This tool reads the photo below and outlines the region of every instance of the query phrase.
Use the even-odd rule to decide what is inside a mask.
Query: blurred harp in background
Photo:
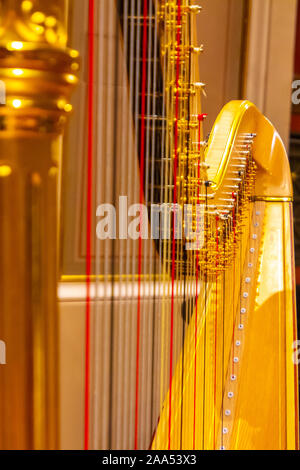
[[[201,99],[204,88],[198,66],[203,47],[197,43],[195,19],[202,9],[191,0],[90,0],[86,3],[41,0],[0,2],[6,26],[1,30],[0,73],[7,90],[7,103],[0,108],[1,289],[0,333],[7,346],[7,364],[0,369],[0,448],[43,448],[72,447],[72,433],[79,429],[82,448],[100,449],[298,449],[298,371],[292,360],[292,345],[297,338],[296,325],[292,201],[292,188],[288,159],[280,137],[267,119],[249,101],[232,101],[223,108],[208,138],[204,138]],[[66,47],[68,30],[68,43],[82,55],[80,78],[73,100],[73,113],[62,144],[61,136],[66,117],[72,108],[68,97],[77,80],[78,52]],[[60,253],[59,314],[56,308],[56,225],[59,229]]]

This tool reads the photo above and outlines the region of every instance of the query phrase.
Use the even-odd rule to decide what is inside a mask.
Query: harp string
[[[118,434],[116,431],[116,403],[118,400],[117,389],[118,391],[119,373],[118,366],[116,363],[116,347],[119,343],[119,339],[117,335],[118,316],[118,306],[115,301],[115,277],[116,271],[115,267],[116,245],[115,237],[111,243],[111,260],[108,264],[111,276],[111,289],[110,314],[110,334],[109,339],[110,343],[109,356],[110,372],[108,381],[109,385],[109,402],[108,443],[109,450],[118,445]],[[117,15],[114,16],[115,12],[114,8],[109,8],[109,30],[112,37],[109,42],[109,50],[108,71],[108,83],[114,85],[111,101],[107,100],[107,135],[108,149],[107,154],[112,162],[114,171],[116,173],[117,163],[117,133],[119,121],[117,112],[118,102],[118,55],[119,51],[118,30],[118,20]],[[113,207],[116,207],[116,179],[113,174],[109,174],[107,179],[106,200],[112,201]],[[113,138],[109,140],[109,130],[113,130]],[[107,170],[109,173],[109,165],[107,165]],[[118,5],[119,0],[115,3]]]
[[[122,360],[120,356],[123,341],[121,329],[122,323],[120,302],[116,301],[115,289],[116,277],[121,288],[122,286],[122,279],[120,276],[121,272],[117,270],[117,256],[122,257],[122,247],[119,241],[117,246],[116,239],[112,239],[112,258],[111,262],[112,284],[111,319],[111,362],[110,397],[111,403],[110,436],[109,448],[121,447],[121,442],[119,416],[121,397],[121,391],[123,388],[123,379]],[[113,69],[114,97],[111,127],[114,131],[114,136],[112,148],[112,156],[114,173],[117,174],[119,146],[119,137],[118,133],[122,122],[119,115],[122,114],[122,109],[119,105],[120,84],[119,79],[119,57],[120,49],[119,32],[120,22],[117,13],[120,4],[124,5],[122,0],[117,0],[115,10],[111,7],[111,12],[115,11],[115,18],[112,14],[112,29],[114,32],[114,43],[113,58],[114,56]],[[118,197],[117,190],[119,186],[113,173],[111,182],[113,206],[117,208],[117,199]]]
[[[196,207],[192,207],[195,213],[196,233],[196,251],[188,252],[187,257],[187,268],[189,272],[189,302],[188,321],[190,322],[194,315],[194,340],[192,333],[191,338],[189,356],[194,358],[194,375],[190,388],[191,402],[193,405],[191,408],[193,414],[190,425],[192,431],[189,437],[189,429],[186,427],[184,439],[188,444],[188,448],[195,449],[197,446],[197,436],[199,433],[199,420],[197,419],[199,411],[199,400],[197,400],[200,390],[198,383],[198,364],[199,356],[198,352],[199,328],[203,311],[199,296],[200,291],[199,266],[199,258],[198,235],[201,228],[199,224],[199,215]],[[186,181],[191,173],[195,178],[195,188],[194,195],[189,186],[187,192],[188,202],[194,206],[200,203],[201,196],[203,197],[203,190],[201,184],[202,177],[200,169],[201,154],[202,117],[198,99],[193,103],[189,104],[189,127],[193,125],[192,121],[196,122],[196,126],[192,141],[187,148],[187,158]],[[192,65],[192,55],[191,51],[192,41],[192,28],[191,19],[189,16],[188,21],[188,30],[186,34],[189,48],[189,75],[187,81],[190,90],[197,80],[195,74],[195,70]],[[194,160],[189,159],[192,155],[196,156]],[[190,129],[189,135],[192,133]]]
[[[180,117],[179,114],[179,89],[180,67],[181,24],[181,0],[178,0],[177,5],[177,23],[176,42],[177,46],[176,79],[175,117],[174,144],[174,151],[173,182],[174,186],[173,191],[173,200],[174,208],[177,201],[177,181],[178,159],[179,143],[178,122]],[[174,302],[175,272],[176,252],[175,229],[176,219],[175,210],[174,210],[173,217],[172,246],[172,274],[171,307],[170,330],[170,357],[169,380],[169,412],[168,435],[168,449],[171,450],[171,436],[172,414],[172,388],[173,366],[173,352],[174,330]]]
[[[224,398],[225,376],[225,307],[226,295],[225,297],[226,291],[226,269],[224,269],[223,276],[223,293],[222,302],[223,306],[222,311],[222,350],[221,373],[221,385],[222,383],[221,390],[221,421],[222,425],[221,428],[223,431],[224,423]],[[224,443],[224,435],[221,431],[221,445],[223,449]],[[226,256],[226,249],[224,243],[224,260]],[[227,237],[227,224],[225,227],[225,237]]]
[[[153,44],[152,10],[153,4],[151,0],[147,6],[147,42],[146,63],[147,67],[146,74],[146,95],[145,99],[146,103],[145,124],[146,143],[145,148],[144,188],[144,201],[145,207],[149,210],[151,203],[151,192],[149,195],[149,186],[151,187],[150,149],[151,139],[151,134],[154,128],[154,118],[152,108],[152,102],[151,98],[152,92],[152,68],[154,65],[154,53],[152,48]],[[145,403],[151,403],[149,396],[149,388],[150,384],[149,379],[149,363],[151,355],[150,348],[150,341],[146,339],[148,334],[151,338],[151,322],[150,307],[151,301],[150,296],[144,298],[142,312],[142,324],[143,328],[141,331],[144,344],[142,346],[141,388],[141,396],[145,398]],[[148,284],[149,289],[151,289],[152,281],[152,270],[151,247],[151,243],[142,242],[144,247],[143,272],[144,276],[148,272],[149,277]],[[140,425],[141,429],[147,430],[147,426],[149,417],[149,407],[143,406],[141,409],[141,414]],[[146,436],[141,433],[140,445],[141,449],[147,447]],[[146,279],[144,282],[144,293],[147,285]],[[146,348],[149,354],[147,359]]]
[[[156,155],[155,147],[156,131],[156,115],[157,111],[156,102],[156,98],[159,93],[157,82],[158,40],[158,32],[157,15],[154,6],[151,1],[151,15],[155,17],[154,24],[154,55],[153,78],[153,87],[152,91],[153,95],[152,103],[153,123],[153,127],[151,139],[151,193],[150,197],[151,203],[151,208],[154,201],[154,186],[156,182],[155,179],[155,160],[158,155]],[[153,277],[154,291],[152,309],[152,351],[151,374],[151,397],[150,402],[151,406],[150,415],[150,436],[152,436],[155,416],[154,404],[155,402],[155,385],[154,376],[155,372],[156,346],[155,339],[157,322],[156,321],[156,275],[157,269],[155,255],[152,259],[154,250],[153,243],[150,244],[150,273],[152,273],[152,263],[153,265]],[[149,317],[150,315],[150,308],[149,310]]]
[[[208,261],[207,256],[207,251],[206,255],[204,271],[204,280],[205,284],[204,289],[204,320],[203,318],[204,326],[204,331],[203,354],[203,387],[202,418],[202,449],[205,450],[205,408],[206,402],[205,404],[206,394],[206,335],[207,317],[208,311],[207,313],[208,291],[208,276],[207,265]],[[205,228],[204,226],[205,234],[205,239],[208,240],[208,235],[210,232],[209,222],[209,218],[205,216]],[[208,209],[208,201],[207,184],[205,184],[205,212],[207,215]]]
[[[193,449],[196,450],[196,416],[197,404],[196,400],[197,394],[197,353],[198,331],[198,313],[199,279],[199,252],[197,246],[196,257],[196,263],[195,267],[196,275],[196,286],[195,309],[195,327],[194,358],[194,411],[193,434]],[[196,163],[197,173],[197,204],[200,205],[201,178],[200,166],[201,148],[201,116],[199,113],[198,118],[198,140],[197,145],[198,149],[198,162]],[[199,223],[198,213],[196,211],[196,233],[198,234],[200,228]]]
[[[162,282],[161,292],[160,317],[160,343],[160,347],[158,341],[157,354],[157,362],[160,372],[159,385],[159,415],[162,409],[164,397],[164,388],[165,366],[164,357],[166,322],[166,300],[167,278],[165,259],[166,243],[164,243],[160,234],[158,246],[159,258],[161,259],[161,263],[159,263],[159,278]],[[163,63],[162,68],[162,134],[161,156],[160,191],[160,202],[166,201],[168,180],[168,158],[167,147],[168,137],[167,120],[165,118],[168,105],[168,97],[165,92],[166,88],[167,60],[167,54],[165,54],[162,59]],[[166,39],[165,23],[160,27],[164,29],[162,35]],[[165,44],[161,44],[162,48]]]
[[[113,306],[113,300],[105,300],[103,320],[99,321],[100,313],[98,292],[100,265],[99,257],[100,247],[96,241],[96,258],[95,262],[96,284],[94,349],[94,403],[95,416],[93,423],[94,446],[100,445],[97,441],[99,413],[105,414],[105,398],[96,398],[101,396],[99,378],[99,361],[105,369],[105,355],[100,360],[101,351],[99,327],[111,334],[111,355],[106,361],[110,366],[110,374],[105,372],[103,380],[110,381],[109,419],[102,419],[103,424],[109,420],[109,445],[130,446],[131,424],[134,415],[134,444],[138,447],[145,445],[146,434],[140,435],[140,429],[147,423],[149,412],[140,406],[140,398],[149,393],[149,380],[151,380],[151,396],[155,396],[155,384],[160,390],[160,411],[170,386],[169,403],[169,428],[166,433],[170,447],[172,422],[178,418],[182,423],[175,431],[181,434],[173,437],[182,447],[184,438],[188,435],[185,428],[189,424],[184,417],[185,405],[183,397],[184,355],[182,361],[181,402],[182,413],[176,418],[172,412],[172,379],[177,356],[185,338],[186,322],[177,320],[180,310],[188,323],[192,317],[195,307],[198,313],[198,304],[195,300],[195,289],[194,282],[198,267],[192,255],[185,253],[182,241],[175,239],[175,215],[173,211],[171,240],[165,241],[160,238],[157,245],[162,261],[158,265],[158,272],[164,280],[157,291],[162,294],[161,304],[154,314],[156,289],[154,284],[153,321],[151,326],[149,310],[152,301],[141,298],[145,288],[143,274],[156,272],[156,264],[152,255],[154,244],[144,244],[140,233],[138,260],[138,318],[131,315],[127,301],[124,313],[120,306]],[[157,136],[156,127],[156,112],[155,88],[157,71],[156,62],[148,59],[155,57],[157,52],[157,14],[155,18],[154,47],[151,18],[154,5],[149,1],[149,17],[141,16],[142,2],[131,1],[131,19],[126,18],[129,0],[123,6],[123,31],[124,55],[128,58],[129,96],[134,112],[135,129],[139,131],[137,150],[140,157],[140,204],[145,201],[148,207],[155,199],[155,194],[153,173],[155,168],[154,157],[154,141]],[[180,119],[186,118],[189,126],[191,110],[184,107],[179,100],[181,93],[180,86],[175,86],[171,93],[162,93],[161,146],[162,155],[160,184],[159,190],[164,202],[177,202],[177,176],[189,174],[187,165],[177,161],[180,151],[188,153],[194,142],[186,143],[180,134],[175,140],[175,131]],[[190,26],[182,28],[182,23],[178,29],[164,33],[168,41],[173,41],[177,54],[175,67],[171,63],[170,56],[164,55],[161,60],[164,70],[162,77],[164,91],[166,88],[166,77],[177,85],[179,78],[190,83],[194,80],[190,66],[185,71],[180,62],[181,44],[191,44]],[[136,272],[134,243],[126,241],[126,258],[123,266],[122,248],[119,255],[119,283],[124,282],[121,273],[127,275],[130,271],[133,276]],[[121,180],[122,191],[133,188],[133,196],[136,189],[134,182],[134,172],[132,144],[128,138],[128,172],[124,164],[124,176]],[[145,348],[141,341],[152,326],[152,372],[141,370],[141,364],[145,362]],[[106,102],[107,112],[105,154],[110,155],[108,140],[109,127],[114,129],[113,114],[100,88],[97,114],[101,114],[102,102]],[[133,381],[125,379],[127,370],[128,376],[135,370],[136,379],[135,386],[136,401],[134,409],[126,423],[125,417],[119,418],[122,407],[132,408],[131,392]],[[132,328],[136,322],[136,366],[125,362],[123,371],[120,365],[123,350],[125,356],[130,354],[132,339]],[[108,67],[104,78],[102,54],[104,46],[101,40],[99,54],[98,81],[105,80],[112,84],[112,66]],[[114,293],[114,277],[107,276],[115,271],[115,267],[104,254],[104,282],[110,284]],[[181,10],[179,1],[179,8],[165,6],[167,14],[178,22]],[[164,116],[168,108],[168,115],[176,116],[172,133],[167,129],[168,124]],[[99,155],[97,162],[97,173],[100,183],[101,171],[105,163],[105,156]],[[157,415],[152,408],[150,423],[152,435],[161,410]],[[154,378],[154,360],[157,364],[160,353],[160,379]],[[102,143],[101,120],[98,116],[98,153]],[[132,285],[124,278],[127,299],[132,293]],[[116,399],[111,398],[113,390],[120,388],[124,382],[124,394],[116,392]],[[120,320],[116,326],[112,318],[122,315],[127,319],[124,323]],[[123,125],[121,133],[122,150],[126,144]],[[113,29],[113,16],[109,8],[109,28]],[[142,48],[146,22],[147,47]],[[197,332],[194,343],[190,342],[189,349],[194,348],[196,354]],[[190,389],[191,399],[196,403],[196,393]],[[101,194],[97,188],[96,202],[101,202]],[[142,67],[139,61],[141,47],[143,54]],[[111,198],[107,186],[105,200]],[[140,81],[144,82],[140,100]],[[155,338],[156,333],[160,334],[160,344]],[[99,2],[99,16],[104,3]],[[121,107],[126,108],[124,94]],[[101,438],[101,446],[105,446],[105,438]],[[128,122],[128,136],[132,128]],[[152,105],[150,100],[151,89],[153,94]],[[200,136],[195,144],[200,146]],[[196,287],[196,299],[198,302],[198,291]],[[109,310],[110,322],[106,319]],[[101,436],[106,435],[103,427]],[[154,78],[151,85],[151,71]]]
[[[180,289],[183,289],[180,293],[180,298],[186,299],[189,295],[186,296],[186,289],[190,284],[190,282],[186,283],[189,269],[193,270],[193,265],[189,265],[188,256],[184,247],[184,243],[180,242],[180,247],[179,258],[180,266],[179,264]],[[192,149],[192,144],[189,137],[190,133],[190,126],[191,104],[190,98],[188,98],[186,113],[183,110],[183,118],[186,119],[188,135],[187,142],[183,143],[186,147],[182,149],[182,155],[185,154],[185,163],[181,164],[181,171],[187,182],[188,180],[189,171],[188,158],[189,154]],[[179,339],[180,349],[184,348],[185,330],[186,320],[190,316],[187,310],[187,305],[190,309],[190,302],[184,301],[181,307],[182,326],[181,324],[182,333],[179,332]],[[180,432],[180,436],[176,436],[176,441],[180,443],[180,447],[182,448],[183,437],[182,433],[183,413],[183,392],[184,370],[184,353],[181,365],[182,369],[181,380],[181,396],[182,404],[180,412],[181,413],[180,418],[181,424],[179,428]],[[190,46],[189,49],[189,59],[185,71],[183,66],[182,69],[183,84],[186,83],[189,89],[190,89],[193,78],[192,76],[191,57]],[[182,23],[182,35],[181,46],[191,45],[191,28],[189,16],[187,16],[187,21],[186,28],[183,28],[183,20]],[[188,189],[187,187],[182,190],[183,202],[185,198],[188,203]],[[183,9],[186,3],[182,2],[181,7]]]
[[[126,301],[124,306],[120,304],[120,314],[123,318],[123,331],[122,331],[120,322],[120,335],[124,335],[123,346],[123,355],[120,348],[119,360],[119,364],[122,364],[123,358],[129,357],[130,331],[129,324],[130,326],[129,303]],[[128,53],[129,50],[128,39],[131,33],[132,25],[129,25],[128,15],[129,11],[129,0],[125,0],[124,4],[123,19],[123,32],[124,42],[123,40],[124,58],[126,62]],[[129,178],[131,178],[130,160],[123,158],[121,164],[122,169],[121,173],[123,176],[121,180],[121,194],[126,195],[130,192]],[[120,257],[120,274],[123,275],[129,272],[129,263],[131,246],[128,239],[121,242],[126,256],[125,262],[123,262],[123,251]],[[129,392],[126,378],[129,377],[128,362],[126,360],[123,368],[124,380],[124,386],[122,396],[122,400],[120,405],[123,409],[127,409],[129,396]],[[124,418],[119,428],[119,431],[121,435],[121,449],[129,448],[129,433],[128,424],[126,424],[129,420]],[[129,155],[128,143],[126,141],[126,134],[128,139],[130,128],[124,125],[122,128],[122,147],[120,148],[127,150],[126,155]],[[130,122],[126,113],[126,95],[123,91],[123,122]],[[126,298],[128,298],[128,282],[125,281],[125,286]],[[129,92],[129,100],[131,100],[130,90]],[[132,109],[131,102],[130,104],[130,109]],[[129,65],[131,59],[129,57]],[[125,163],[125,162],[127,162],[127,169]],[[130,64],[128,70],[130,70]]]
[[[217,415],[216,417],[217,411],[217,350],[218,340],[217,336],[218,326],[218,287],[219,265],[219,217],[220,216],[216,215],[216,267],[215,290],[215,311],[214,334],[214,418],[213,422],[214,427],[213,436],[213,449],[216,450],[216,423]]]
[[[144,176],[145,154],[145,118],[146,94],[147,52],[147,43],[148,39],[147,22],[148,7],[147,0],[143,0],[143,15],[142,38],[142,75],[141,80],[142,84],[141,97],[140,143],[140,194],[139,198],[140,204],[140,230],[139,237],[138,260],[138,288],[137,311],[137,329],[136,352],[136,384],[135,407],[135,438],[134,447],[136,451],[138,447],[138,435],[139,413],[139,391],[140,343],[141,313],[141,286],[142,264],[142,250],[143,246],[142,242],[143,222],[143,210],[142,206],[144,199]],[[137,89],[136,94],[138,95]]]
[[[97,438],[101,424],[99,417],[101,404],[99,399],[100,393],[99,373],[98,372],[101,367],[101,341],[100,334],[102,315],[100,301],[100,281],[98,276],[101,272],[101,253],[100,240],[96,239],[95,248],[95,297],[94,308],[93,331],[93,356],[91,360],[93,368],[92,374],[93,386],[93,397],[92,401],[93,411],[91,415],[92,421],[92,439],[93,437],[92,447],[96,449],[97,443]],[[96,180],[95,197],[97,207],[101,202],[102,196],[101,191],[103,178],[102,173],[102,153],[100,151],[104,137],[104,132],[103,113],[99,112],[97,114],[98,121],[97,130],[97,147],[96,170]],[[98,98],[97,102],[98,110],[103,109],[104,103],[103,89],[104,77],[104,66],[103,41],[99,40],[98,63]],[[105,15],[103,5],[103,1],[100,1],[98,9],[99,25],[99,31],[103,30],[104,26],[104,19]],[[108,282],[104,280],[105,286]],[[104,309],[107,307],[104,303]]]
[[[88,46],[88,141],[87,164],[87,206],[86,211],[87,215],[86,238],[86,323],[85,356],[85,406],[84,429],[84,448],[89,449],[89,424],[90,402],[90,320],[91,300],[90,295],[91,273],[91,254],[92,232],[92,196],[93,174],[93,161],[94,141],[93,136],[94,114],[94,27],[95,5],[94,0],[89,0],[89,7]]]
[[[137,106],[136,102],[137,98],[136,94],[134,78],[138,72],[136,68],[137,64],[134,64],[135,53],[138,49],[139,34],[140,26],[139,13],[136,9],[136,4],[135,0],[130,0],[130,30],[128,34],[129,44],[129,88],[130,110],[135,110],[133,118],[133,124],[137,129]],[[135,200],[137,190],[134,183],[134,175],[135,171],[134,160],[130,157],[136,154],[136,149],[131,138],[129,141],[127,152],[128,158],[128,192],[131,200]],[[135,266],[136,248],[135,244],[127,240],[126,269],[126,273],[130,273],[132,278],[135,272]],[[131,388],[131,379],[127,389],[127,397],[126,404],[129,410],[129,417],[126,431],[128,436],[131,436],[133,426],[134,410],[135,403],[131,398],[132,389]],[[127,345],[131,345],[132,339],[131,332],[134,327],[134,319],[130,307],[129,302],[126,302],[126,324],[128,339]],[[128,377],[135,379],[131,374],[132,364],[128,362],[125,366],[128,373]],[[129,296],[132,295],[132,287],[128,281],[125,286]],[[132,126],[128,118],[128,135],[132,134]],[[133,446],[132,439],[128,438],[128,443],[130,448]],[[136,29],[134,22],[135,15],[138,16]]]
[[[146,186],[145,196],[147,201],[146,205],[151,215],[151,208],[154,201],[154,188],[155,182],[154,178],[155,164],[154,160],[156,156],[154,147],[155,141],[159,136],[156,132],[156,116],[157,72],[157,16],[155,10],[154,2],[150,0],[149,7],[149,43],[148,58],[153,57],[153,64],[149,59],[148,68],[148,113],[150,117],[148,124],[148,144],[147,159]],[[156,270],[156,261],[154,248],[154,244],[150,240],[149,249],[149,260],[150,286],[153,284],[154,289],[153,294],[153,300],[149,296],[148,304],[148,308],[145,302],[145,325],[144,334],[146,339],[148,331],[151,340],[149,357],[151,357],[150,363],[145,367],[147,376],[147,387],[146,385],[147,394],[146,403],[150,403],[150,410],[145,406],[145,427],[149,429],[149,436],[152,436],[153,430],[153,407],[154,405],[153,394],[155,366],[154,364],[155,332],[155,326],[156,282],[155,276]],[[147,270],[147,258],[145,258],[144,267],[145,274]],[[149,446],[149,441],[142,444],[145,449]],[[150,192],[148,187],[150,184]]]
[[[168,322],[170,286],[168,272],[168,259],[170,259],[170,241],[163,241],[163,254],[162,252],[163,267],[165,279],[163,306],[162,319],[163,321],[161,343],[161,367],[162,371],[161,394],[160,392],[161,400],[160,413],[162,410],[166,394],[168,379],[168,347],[169,343],[168,339]],[[166,122],[166,147],[165,151],[166,165],[166,169],[164,185],[164,195],[163,202],[167,203],[172,201],[171,195],[172,191],[171,187],[172,181],[172,158],[171,151],[170,134],[168,122]],[[168,56],[168,52],[166,49],[166,60],[165,83],[164,93],[167,88],[171,73],[170,66],[170,62]],[[166,118],[168,118],[171,104],[170,102],[171,98],[169,93],[166,93]],[[164,25],[165,31],[165,44],[169,43],[172,39],[170,31],[167,31],[166,25]],[[167,5],[163,5],[166,15],[168,9],[171,8]],[[168,426],[166,422],[164,426]]]

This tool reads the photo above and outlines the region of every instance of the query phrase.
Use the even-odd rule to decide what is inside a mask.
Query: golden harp
[[[298,386],[297,367],[293,361],[293,344],[297,338],[296,324],[292,202],[292,186],[288,160],[282,141],[273,126],[249,101],[233,101],[223,108],[207,140],[203,138],[202,84],[198,67],[202,46],[196,43],[196,18],[202,9],[192,0],[89,0],[81,10],[77,1],[11,1],[1,1],[2,15],[0,51],[0,77],[6,88],[6,104],[0,107],[1,297],[0,331],[7,348],[6,364],[0,367],[0,448],[52,449],[67,445],[58,437],[67,419],[70,428],[77,420],[64,414],[66,402],[77,388],[83,389],[84,405],[74,413],[81,414],[82,444],[86,449],[298,449]],[[84,366],[79,374],[64,364],[64,353],[76,314],[80,319],[76,338],[83,346]],[[73,316],[70,323],[61,320],[56,305],[57,226],[60,226],[60,311],[67,305]],[[61,134],[71,106],[69,94],[81,76],[73,102],[74,113],[62,144]],[[78,73],[78,52],[67,48],[67,35],[71,46],[80,50],[83,65]],[[72,375],[76,375],[67,397],[61,390]],[[60,195],[57,210],[57,175]]]

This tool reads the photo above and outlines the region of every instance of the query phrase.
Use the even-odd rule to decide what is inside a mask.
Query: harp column
[[[0,78],[1,82],[0,131],[0,337],[2,348],[6,351],[5,364],[0,364],[0,449],[50,449],[59,447],[58,418],[58,326],[56,304],[57,267],[57,184],[60,165],[62,132],[71,108],[69,101],[70,94],[77,81],[75,74],[78,68],[78,53],[67,48],[67,20],[68,2],[64,0],[0,0]]]

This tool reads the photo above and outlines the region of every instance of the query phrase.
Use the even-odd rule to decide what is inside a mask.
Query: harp
[[[230,102],[221,112],[208,138],[204,139],[201,98],[204,88],[197,64],[203,48],[196,40],[196,17],[202,10],[195,2],[186,0],[103,0],[86,2],[87,8],[78,8],[78,3],[59,0],[48,2],[0,2],[5,21],[1,30],[0,73],[6,88],[6,104],[1,107],[0,153],[1,249],[1,304],[0,331],[7,348],[7,363],[0,368],[0,448],[58,448],[65,403],[59,404],[59,380],[76,373],[65,368],[61,359],[72,323],[63,326],[64,337],[57,327],[60,320],[56,298],[57,274],[57,245],[60,237],[60,311],[64,303],[81,318],[76,339],[84,344],[84,371],[76,386],[83,389],[84,406],[82,410],[82,447],[96,449],[298,449],[298,370],[292,359],[296,330],[294,258],[292,219],[292,187],[288,159],[280,137],[269,121],[248,101]],[[72,107],[69,96],[81,73],[73,104],[74,112],[62,143],[61,134]],[[72,46],[81,49],[82,67],[78,73],[78,52],[67,48],[67,35]]]

